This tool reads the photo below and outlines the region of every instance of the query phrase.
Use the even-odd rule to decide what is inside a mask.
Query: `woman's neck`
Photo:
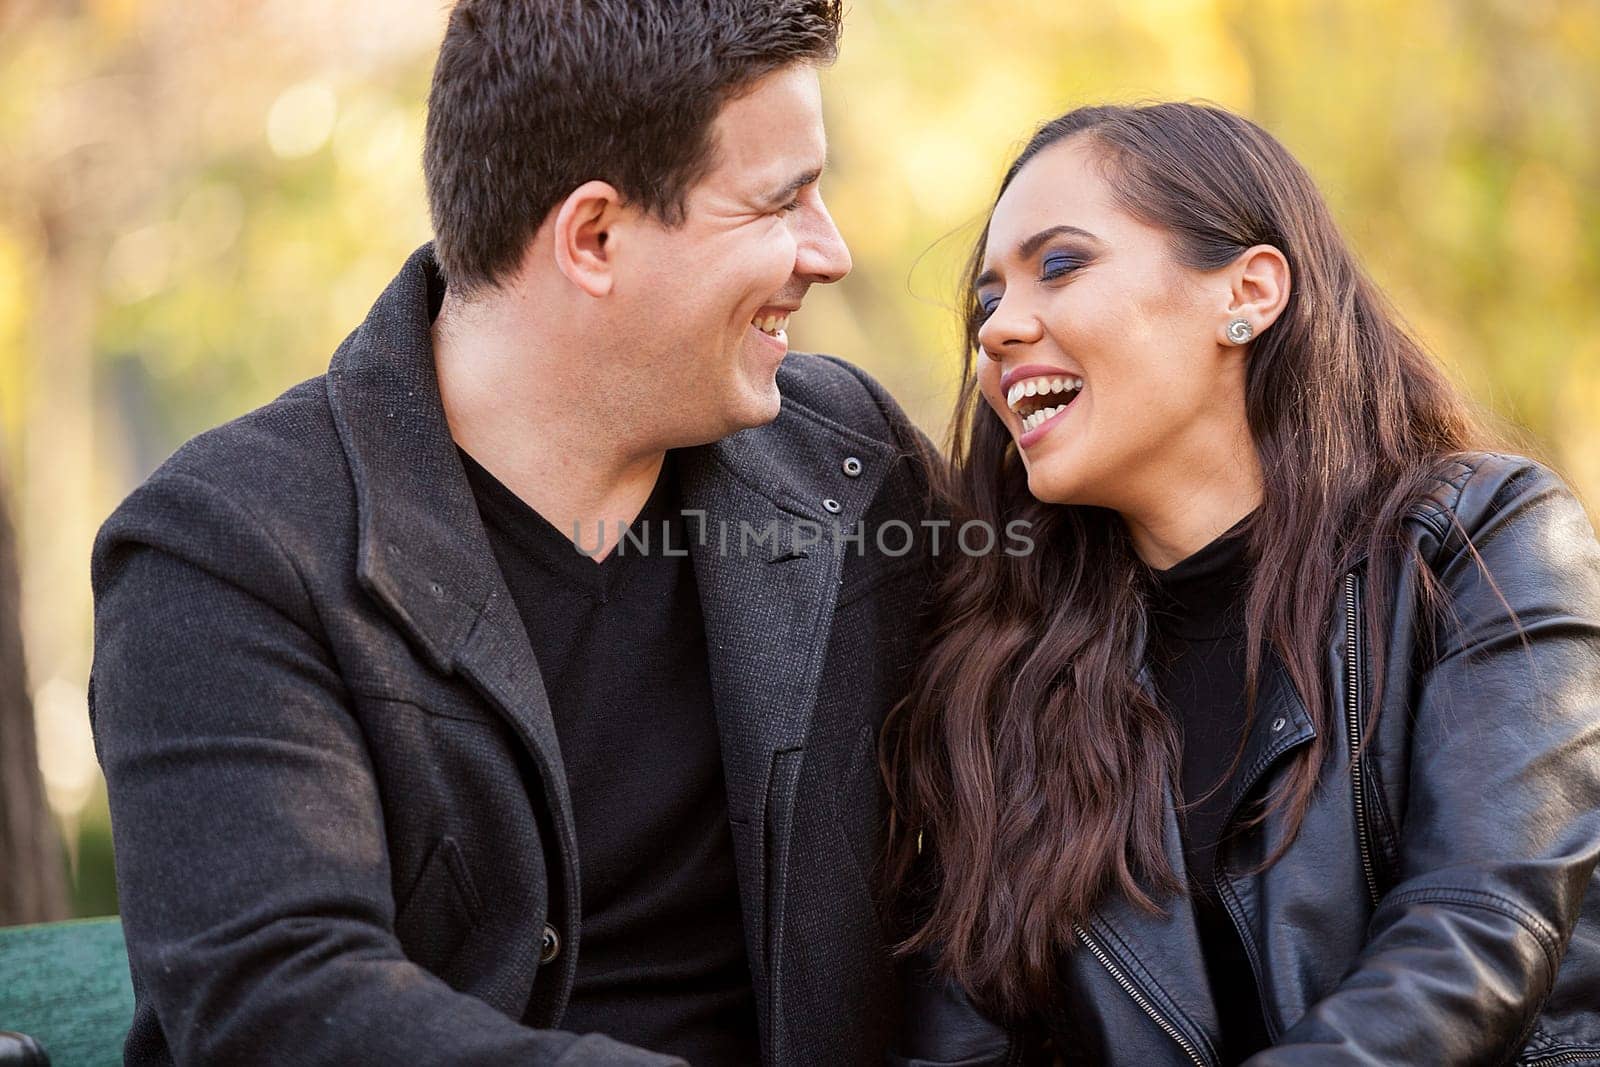
[[[1167,479],[1160,489],[1138,507],[1120,510],[1138,556],[1153,569],[1166,570],[1205,547],[1257,508],[1263,499],[1263,477],[1254,449],[1248,446],[1241,453],[1216,462],[1187,464],[1184,477]]]

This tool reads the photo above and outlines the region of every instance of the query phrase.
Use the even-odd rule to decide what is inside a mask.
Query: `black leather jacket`
[[[1436,654],[1414,633],[1415,573],[1402,573],[1386,638],[1385,691],[1373,694],[1364,650],[1363,567],[1343,577],[1325,660],[1337,723],[1319,789],[1300,832],[1285,856],[1263,874],[1249,874],[1283,832],[1280,820],[1234,835],[1220,855],[1220,891],[1252,961],[1273,1046],[1248,1060],[1251,1067],[1316,1064],[1600,1064],[1600,547],[1579,503],[1548,470],[1518,456],[1474,455],[1445,469],[1435,491],[1413,508],[1403,530],[1446,590],[1458,619],[1440,630]],[[984,1065],[1041,1062],[1200,1066],[1221,1063],[1217,1017],[1188,903],[1172,900],[1164,917],[1144,914],[1119,897],[1104,901],[1066,960],[1060,1010],[1040,1023],[1055,1053],[983,1019],[958,990],[912,960],[898,1063]],[[1233,797],[1235,804],[1271,788],[1290,754],[1316,736],[1306,712],[1283,673],[1268,675]],[[1373,699],[1384,702],[1360,762],[1351,761]],[[1177,822],[1169,801],[1167,847],[1176,869],[1183,869]],[[1487,580],[1454,528],[1467,531],[1494,581]]]

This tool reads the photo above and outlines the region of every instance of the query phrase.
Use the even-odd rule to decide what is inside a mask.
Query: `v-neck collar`
[[[681,526],[673,512],[677,496],[674,455],[668,451],[649,497],[628,527],[628,534],[602,561],[593,561],[574,541],[516,494],[458,445],[457,450],[484,523],[509,540],[519,552],[564,583],[603,603],[620,594],[627,579],[645,557],[663,555],[663,531],[672,529],[674,555],[683,550]],[[601,533],[590,524],[580,528],[580,542]]]
[[[892,445],[797,399],[803,394],[829,405],[861,402],[844,368],[828,369],[821,358],[793,353],[777,371],[783,403],[775,421],[676,453],[682,515],[694,535],[688,548],[703,612],[749,956],[765,1012],[784,979],[783,922],[787,880],[768,874],[784,870],[799,796],[792,755],[805,749],[818,697],[846,553],[802,542],[803,523],[852,531],[864,520],[901,453]],[[435,670],[462,677],[505,721],[532,756],[542,800],[552,814],[553,864],[549,873],[568,906],[551,918],[565,942],[577,939],[578,847],[565,772],[541,671],[499,567],[445,418],[433,361],[429,326],[446,288],[431,246],[425,244],[400,270],[359,328],[338,348],[325,378],[326,395],[355,489],[358,532],[354,580]],[[577,956],[563,951],[555,966],[557,988],[571,988]],[[559,1019],[560,998],[538,1017]]]

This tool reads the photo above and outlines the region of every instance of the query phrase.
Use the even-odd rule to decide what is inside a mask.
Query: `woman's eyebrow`
[[[1024,259],[1032,257],[1042,245],[1059,236],[1070,235],[1086,238],[1092,241],[1100,241],[1095,235],[1078,227],[1069,225],[1057,225],[1038,232],[1019,243],[1017,250],[1018,257]]]
[[[1099,238],[1092,233],[1075,226],[1063,224],[1047,228],[1036,233],[1025,239],[1018,244],[1016,253],[1018,258],[1025,260],[1032,257],[1044,244],[1057,237],[1069,235],[1081,237],[1099,243]],[[999,280],[998,273],[992,268],[985,271],[974,280],[974,288],[981,288]]]

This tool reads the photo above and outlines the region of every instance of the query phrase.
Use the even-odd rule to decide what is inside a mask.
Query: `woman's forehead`
[[[1052,227],[1071,227],[1097,235],[1105,232],[1113,214],[1121,215],[1099,166],[1081,139],[1074,138],[1040,151],[1022,167],[998,201],[989,222],[985,258],[988,263],[1011,257],[1031,235]]]

